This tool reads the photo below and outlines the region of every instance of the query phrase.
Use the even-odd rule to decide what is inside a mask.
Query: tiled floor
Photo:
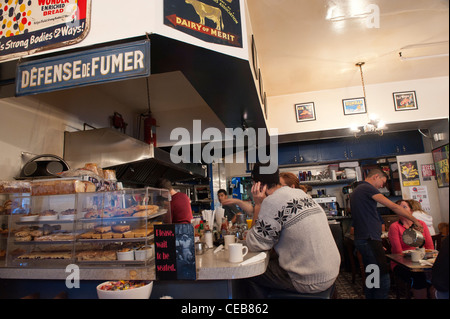
[[[351,272],[347,272],[342,269],[336,281],[337,299],[365,299],[363,288],[363,283],[361,277],[357,275],[354,284],[352,282],[352,276]],[[392,286],[389,296],[390,299],[396,299],[396,294]],[[402,295],[401,297],[403,300],[404,298]]]

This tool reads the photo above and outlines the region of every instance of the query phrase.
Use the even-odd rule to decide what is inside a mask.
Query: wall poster
[[[432,151],[433,159],[436,169],[436,174],[438,186],[440,188],[449,186],[449,144],[448,144],[441,147],[437,148]]]
[[[0,61],[28,55],[41,51],[53,49],[64,46],[72,45],[81,41],[87,36],[90,26],[90,8],[91,0],[11,0],[0,2]]]
[[[402,178],[402,182],[404,187],[413,186],[419,186],[420,184],[420,180],[418,168],[417,161],[410,161],[406,162],[400,162],[400,167]]]
[[[242,26],[240,10],[240,0],[164,0],[164,24],[171,27],[207,42],[243,48],[242,37]]]

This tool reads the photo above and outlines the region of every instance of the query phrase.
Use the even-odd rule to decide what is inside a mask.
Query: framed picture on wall
[[[449,187],[449,144],[447,144],[438,148],[437,148],[432,151],[433,160],[435,165],[435,172],[438,185],[439,188],[445,187]]]
[[[310,103],[305,103],[295,104],[295,106],[296,118],[297,122],[302,122],[307,121],[316,120],[314,102],[308,102]]]
[[[366,106],[365,99],[363,98],[354,98],[352,99],[342,99],[344,114],[345,115],[361,114],[366,113]]]
[[[418,109],[417,101],[416,96],[416,92],[414,91],[407,91],[405,92],[394,92],[393,95],[395,110],[396,111],[414,110]]]
[[[258,72],[257,72],[259,69],[258,61],[257,52],[256,46],[255,39],[254,35],[252,35],[252,57],[253,67],[255,75],[256,80],[258,80]]]

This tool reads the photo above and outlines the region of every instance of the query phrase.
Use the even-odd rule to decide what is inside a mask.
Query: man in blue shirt
[[[358,185],[350,196],[350,205],[354,229],[355,247],[361,253],[366,272],[369,265],[374,265],[378,266],[379,274],[379,285],[375,282],[369,285],[370,278],[366,278],[365,293],[367,299],[388,299],[390,285],[389,270],[381,238],[382,226],[377,209],[377,203],[381,204],[400,216],[410,219],[418,230],[423,229],[418,220],[412,216],[409,212],[385,197],[378,189],[383,187],[387,180],[387,175],[380,169],[374,169],[370,171],[365,180]]]

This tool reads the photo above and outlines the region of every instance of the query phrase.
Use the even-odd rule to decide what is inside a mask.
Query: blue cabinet
[[[356,160],[420,153],[424,152],[422,137],[420,133],[416,131],[389,133],[382,136],[376,135],[365,135],[358,138],[353,137],[304,142],[281,144],[279,146],[279,165],[297,165]]]

